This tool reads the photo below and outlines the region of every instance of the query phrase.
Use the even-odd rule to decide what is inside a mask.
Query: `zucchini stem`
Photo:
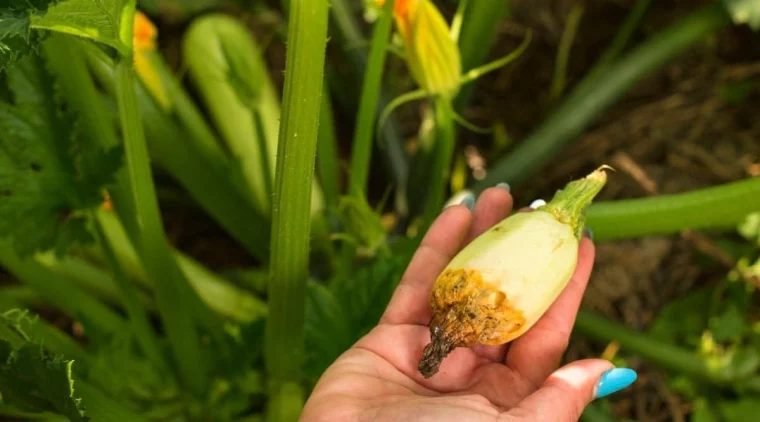
[[[571,226],[577,238],[581,238],[585,220],[585,210],[590,204],[606,183],[607,178],[605,170],[611,168],[608,166],[602,166],[584,178],[570,182],[564,189],[558,191],[550,202],[538,209],[551,213],[558,221]]]

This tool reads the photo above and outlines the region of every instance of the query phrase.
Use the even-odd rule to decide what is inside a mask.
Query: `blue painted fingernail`
[[[603,373],[596,387],[595,399],[602,398],[619,391],[631,385],[637,378],[637,374],[634,370],[627,368],[614,368]]]
[[[542,199],[536,199],[538,200],[534,200],[530,205],[530,208],[534,209],[534,210],[542,206],[546,205],[546,201],[545,201]]]
[[[594,239],[592,230],[588,227],[586,225],[583,230],[583,235],[593,241]]]
[[[512,191],[511,190],[511,186],[507,183],[505,182],[501,182],[496,185],[497,188],[500,188],[505,190],[508,192]]]
[[[475,200],[474,195],[470,194],[467,194],[463,199],[460,204],[466,206],[468,209],[473,210],[475,202]]]

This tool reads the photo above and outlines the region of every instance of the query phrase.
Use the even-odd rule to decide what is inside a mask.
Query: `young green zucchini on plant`
[[[532,212],[515,214],[505,219],[475,239],[453,259],[436,280],[430,298],[432,317],[430,324],[431,342],[425,348],[418,369],[427,379],[438,372],[441,362],[456,347],[470,347],[478,344],[489,345],[500,345],[515,339],[527,331],[543,314],[568,284],[576,267],[579,247],[585,220],[584,211],[606,183],[606,166],[602,166],[584,178],[571,182],[562,190],[558,191],[549,203]]]

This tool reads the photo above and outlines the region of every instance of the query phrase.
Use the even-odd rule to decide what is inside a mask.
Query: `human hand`
[[[411,261],[378,325],[335,361],[325,372],[315,387],[302,412],[302,421],[393,421],[416,420],[451,421],[576,421],[591,400],[617,391],[631,384],[637,376],[630,369],[613,369],[612,363],[599,359],[580,360],[559,368],[594,262],[594,247],[590,238],[584,237],[580,243],[578,264],[572,279],[556,301],[527,333],[506,345],[455,349],[444,361],[438,374],[426,380],[418,371],[418,363],[424,347],[430,340],[428,325],[431,315],[428,305],[430,290],[438,275],[462,247],[483,232],[509,215],[512,207],[512,198],[507,187],[484,190],[474,207],[472,198],[444,210],[431,227]]]

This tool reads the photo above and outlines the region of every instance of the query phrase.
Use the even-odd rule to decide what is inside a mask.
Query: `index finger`
[[[428,299],[433,282],[462,247],[470,228],[472,220],[472,214],[466,206],[459,205],[446,208],[432,224],[410,262],[380,322],[388,324],[415,324],[424,325],[429,322],[430,314]]]

